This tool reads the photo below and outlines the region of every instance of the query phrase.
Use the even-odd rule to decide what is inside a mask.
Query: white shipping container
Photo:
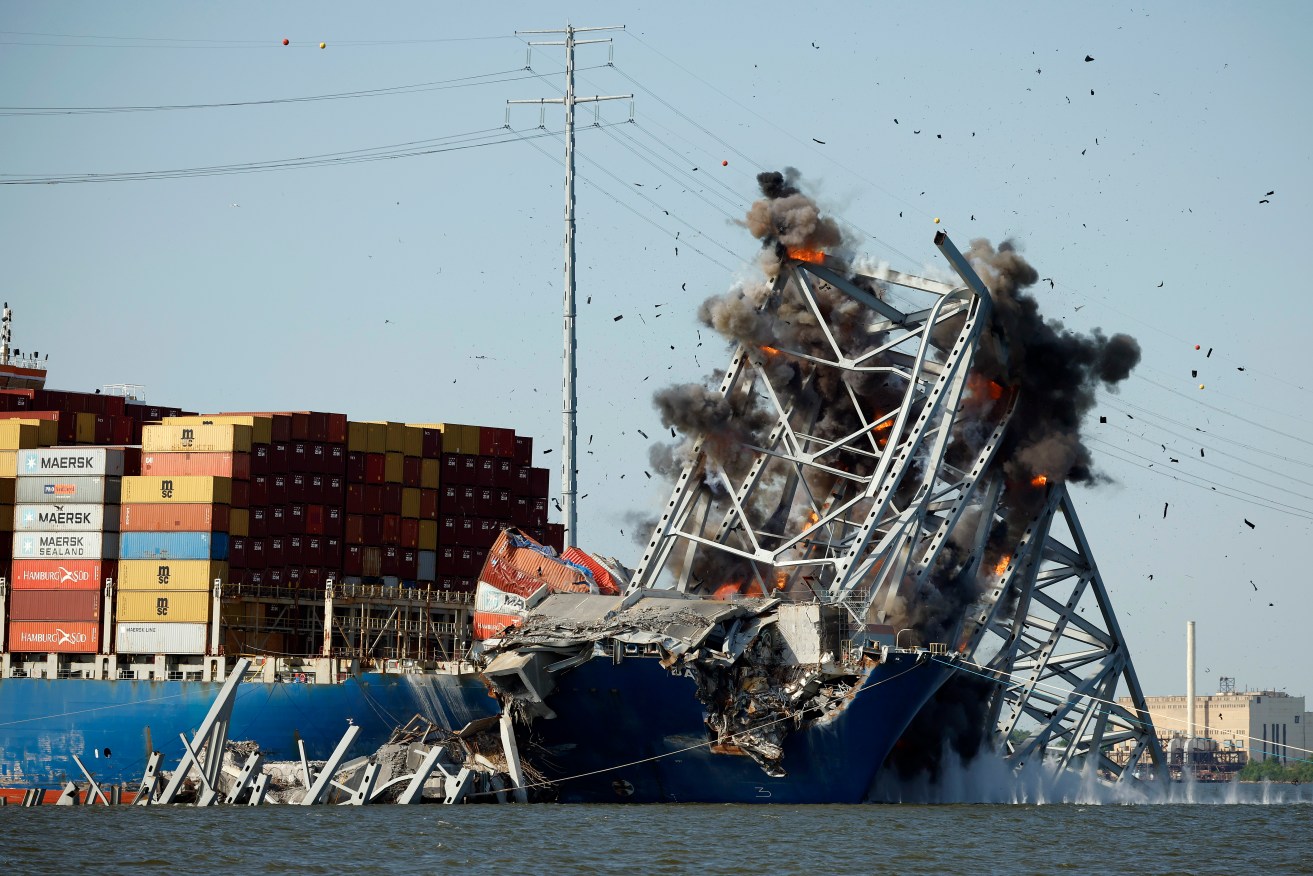
[[[26,504],[17,506],[14,511],[14,527],[16,531],[42,531],[57,532],[80,531],[104,531],[117,532],[119,528],[120,510],[118,505],[88,504]]]
[[[203,623],[132,622],[121,622],[116,625],[116,650],[120,654],[206,654],[208,625]]]
[[[92,447],[54,447],[19,451],[17,463],[18,476],[39,475],[112,476],[122,476],[124,472],[124,450],[120,448]]]
[[[119,538],[117,533],[110,533],[107,538],[102,532],[58,532],[43,531],[16,533],[14,539],[14,559],[114,559],[118,556]]]
[[[17,503],[68,504],[104,504],[117,505],[121,498],[122,478],[115,476],[68,476],[44,474],[46,475],[22,476],[17,478],[15,491]]]

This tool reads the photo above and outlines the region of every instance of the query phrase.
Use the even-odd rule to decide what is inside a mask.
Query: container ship
[[[272,758],[297,758],[299,739],[310,758],[325,758],[350,721],[363,727],[357,745],[367,750],[416,713],[456,729],[499,708],[465,656],[471,644],[474,585],[489,547],[504,527],[517,526],[560,548],[563,530],[547,520],[548,470],[532,466],[532,439],[506,428],[447,423],[357,422],[343,414],[305,411],[207,414],[142,401],[131,386],[88,393],[47,390],[45,360],[10,349],[7,303],[0,355],[0,788],[52,787],[81,775],[71,758],[78,754],[103,784],[136,783],[152,748],[167,751],[200,722],[238,655],[255,660],[236,704],[230,738],[256,741]]]

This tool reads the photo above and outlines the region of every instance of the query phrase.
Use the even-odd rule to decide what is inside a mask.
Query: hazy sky
[[[633,518],[663,504],[666,487],[644,477],[650,440],[660,433],[651,390],[725,365],[729,350],[695,322],[697,304],[752,271],[756,242],[734,222],[754,198],[756,171],[796,166],[825,209],[847,221],[856,248],[905,272],[942,274],[947,267],[931,243],[936,215],[963,249],[972,237],[1014,240],[1053,286],[1035,290],[1046,314],[1077,330],[1125,331],[1139,338],[1145,359],[1117,396],[1104,395],[1086,430],[1107,484],[1074,493],[1148,694],[1183,693],[1185,620],[1198,620],[1201,693],[1226,674],[1243,686],[1311,695],[1308,548],[1313,501],[1307,344],[1312,310],[1300,260],[1310,235],[1309,4],[829,3],[816,12],[780,3],[662,3],[621,10],[613,3],[385,4],[1,3],[0,13],[0,179],[142,172],[144,180],[0,186],[4,296],[16,310],[15,346],[48,354],[52,387],[88,390],[109,383],[143,383],[149,400],[206,411],[292,408],[343,411],[355,418],[486,423],[531,434],[557,489],[560,433],[562,147],[559,108],[516,107],[504,132],[506,99],[560,96],[562,50],[527,48],[514,29],[627,24],[612,44],[579,48],[579,93],[637,95],[608,104],[579,136],[580,544],[634,563]],[[274,162],[330,155],[321,165],[202,176],[192,169]],[[42,113],[31,108],[118,108],[114,111]]]

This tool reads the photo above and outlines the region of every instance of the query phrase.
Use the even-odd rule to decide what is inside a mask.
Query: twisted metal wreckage
[[[485,643],[491,659],[486,672],[532,753],[534,730],[555,717],[553,694],[572,670],[594,660],[654,656],[665,670],[694,680],[711,752],[748,754],[766,776],[783,776],[794,766],[785,755],[787,739],[835,720],[872,681],[875,669],[902,656],[945,669],[927,695],[956,673],[989,680],[978,736],[1018,766],[1039,753],[1056,752],[1061,768],[1091,769],[1114,783],[1162,773],[1163,759],[1124,638],[1065,483],[1084,478],[1083,447],[1055,473],[1035,472],[1041,452],[1018,453],[1017,418],[1026,386],[989,376],[1021,339],[1007,336],[1008,318],[996,319],[997,294],[942,230],[934,241],[962,282],[957,285],[881,269],[863,273],[832,253],[775,243],[770,284],[703,307],[707,324],[725,323],[739,343],[718,385],[694,400],[690,418],[666,417],[691,437],[671,454],[674,488],[622,596],[537,590],[522,593],[522,624]],[[1117,743],[1129,743],[1129,758],[1110,757]],[[1122,683],[1134,706],[1116,705]]]

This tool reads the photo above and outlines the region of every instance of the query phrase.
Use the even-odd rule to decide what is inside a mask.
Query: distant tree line
[[[1283,765],[1274,759],[1261,761],[1250,761],[1238,773],[1238,780],[1255,782],[1259,781],[1313,783],[1313,762],[1300,762]]]

